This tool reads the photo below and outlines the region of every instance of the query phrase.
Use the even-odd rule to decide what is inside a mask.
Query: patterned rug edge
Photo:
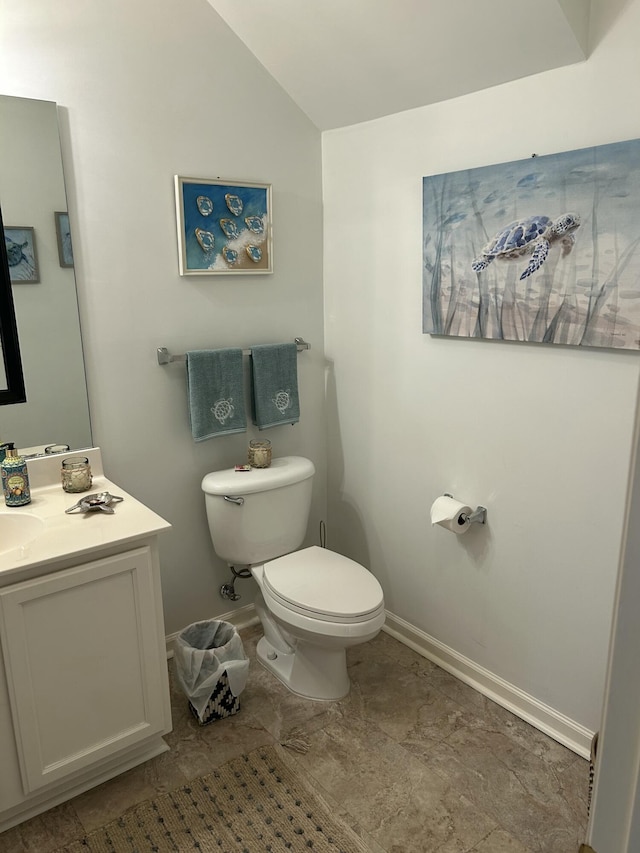
[[[126,809],[118,818],[59,848],[53,853],[174,853],[193,850],[199,853],[267,853],[290,850],[312,853],[369,853],[369,848],[353,828],[336,814],[336,810],[318,790],[301,775],[292,757],[278,744],[260,747],[231,760],[203,776]]]

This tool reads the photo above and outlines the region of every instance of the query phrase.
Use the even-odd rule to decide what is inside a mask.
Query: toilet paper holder
[[[486,519],[487,511],[486,507],[478,505],[472,513],[468,514],[463,513],[461,517],[464,518],[465,522],[469,524],[475,523],[484,524],[486,523]],[[453,495],[448,493],[444,493],[444,496],[453,499]]]

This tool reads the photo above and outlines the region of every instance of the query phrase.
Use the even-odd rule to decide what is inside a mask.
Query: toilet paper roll
[[[470,525],[467,519],[472,512],[471,507],[460,502],[449,496],[441,496],[436,499],[431,508],[431,521],[433,526],[437,524],[450,531],[458,535],[463,534],[469,529]]]

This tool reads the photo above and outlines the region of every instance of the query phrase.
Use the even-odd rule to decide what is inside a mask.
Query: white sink
[[[0,554],[28,544],[36,538],[44,527],[44,521],[36,515],[22,512],[0,512]]]

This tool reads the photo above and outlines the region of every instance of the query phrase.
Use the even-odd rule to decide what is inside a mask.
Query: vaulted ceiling
[[[350,125],[447,99],[554,68],[582,61],[587,57],[590,0],[355,0],[209,0],[210,4],[320,130]]]

